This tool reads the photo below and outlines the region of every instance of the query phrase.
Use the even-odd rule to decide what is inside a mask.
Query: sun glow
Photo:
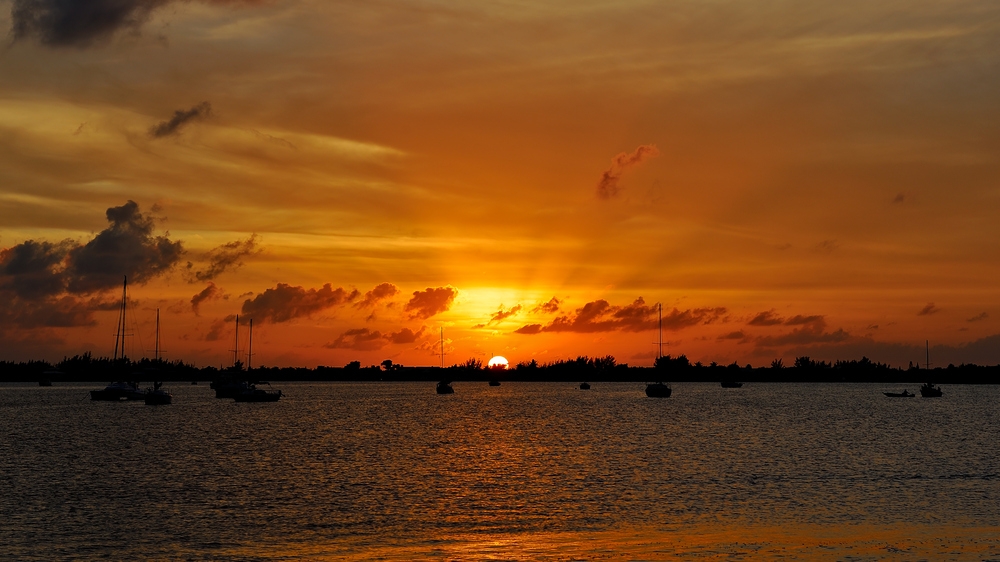
[[[508,361],[505,357],[501,356],[494,356],[489,360],[488,365],[489,368],[493,368],[506,369],[508,366]]]

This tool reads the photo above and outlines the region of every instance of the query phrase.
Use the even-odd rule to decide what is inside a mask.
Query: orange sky
[[[444,329],[448,364],[502,353],[512,362],[611,354],[628,364],[649,365],[656,354],[655,303],[663,303],[665,353],[685,354],[694,361],[767,365],[775,358],[856,359],[863,355],[898,366],[922,359],[929,339],[932,363],[1000,364],[1000,151],[1000,6],[981,2],[841,2],[830,6],[795,2],[481,2],[191,1],[115,2],[103,22],[50,0],[0,0],[0,29],[8,29],[0,66],[0,359],[60,358],[78,353],[112,354],[120,276],[129,273],[137,327],[133,355],[151,354],[155,308],[161,308],[165,356],[205,365],[229,364],[234,314],[254,318],[255,364],[305,366],[392,361],[410,365],[438,365],[439,333]]]

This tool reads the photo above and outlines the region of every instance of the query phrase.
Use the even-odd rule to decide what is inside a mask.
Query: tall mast
[[[250,319],[249,326],[249,332],[248,353],[247,370],[249,371],[251,369],[252,351],[252,333],[253,321],[254,320]]]
[[[929,340],[925,340],[925,353],[926,351],[925,368],[929,370]]]
[[[123,287],[123,295],[119,310],[120,312],[116,332],[116,336],[114,356],[114,361],[119,358],[119,350],[123,359],[125,355],[124,350],[125,320],[126,312],[127,284],[127,276],[124,276]]]
[[[443,370],[444,367],[444,354],[443,331],[443,327],[440,327],[440,365]]]
[[[658,306],[658,360],[662,355],[662,347],[663,343],[662,338],[662,304],[657,302]]]
[[[154,355],[154,360],[159,361],[159,335],[160,337],[159,329],[159,321],[160,317],[159,312],[160,312],[158,307],[156,310],[156,330],[155,334]]]
[[[236,318],[235,333],[234,356],[234,361],[233,363],[234,367],[238,365],[239,361],[238,360],[238,335],[239,317],[237,313]]]

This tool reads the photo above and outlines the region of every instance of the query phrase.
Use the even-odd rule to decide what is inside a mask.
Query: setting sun
[[[508,366],[508,361],[505,357],[501,356],[494,356],[489,360],[488,365],[489,368],[495,368],[506,369]]]

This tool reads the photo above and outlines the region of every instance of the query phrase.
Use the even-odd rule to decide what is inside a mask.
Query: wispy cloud
[[[659,155],[659,151],[654,144],[640,146],[631,153],[620,153],[613,158],[610,167],[602,175],[596,187],[597,196],[601,199],[609,199],[617,196],[619,192],[618,182],[626,171],[636,166],[645,160]]]
[[[259,254],[263,250],[258,247],[257,235],[253,234],[245,240],[237,240],[219,246],[207,252],[205,258],[209,261],[206,269],[194,272],[190,282],[205,281],[213,280],[224,272],[236,269],[243,265],[244,258]],[[193,262],[188,262],[187,266],[189,270],[194,268]]]
[[[936,307],[935,303],[931,302],[922,308],[917,314],[919,316],[923,316],[935,314],[940,312],[940,308]]]
[[[149,130],[149,135],[154,138],[161,138],[173,135],[178,133],[182,127],[193,121],[203,119],[211,115],[212,109],[210,103],[205,101],[187,110],[177,110],[169,120],[163,121],[153,126]]]
[[[536,334],[544,332],[567,332],[586,333],[620,331],[633,332],[646,331],[656,329],[659,324],[657,305],[647,305],[641,296],[627,306],[612,305],[603,299],[590,302],[575,311],[574,315],[561,315],[546,325],[534,324],[523,326],[514,332],[520,334]],[[662,318],[663,327],[670,330],[677,330],[703,323],[711,323],[723,317],[727,310],[720,307],[690,309],[682,311],[675,308]]]

